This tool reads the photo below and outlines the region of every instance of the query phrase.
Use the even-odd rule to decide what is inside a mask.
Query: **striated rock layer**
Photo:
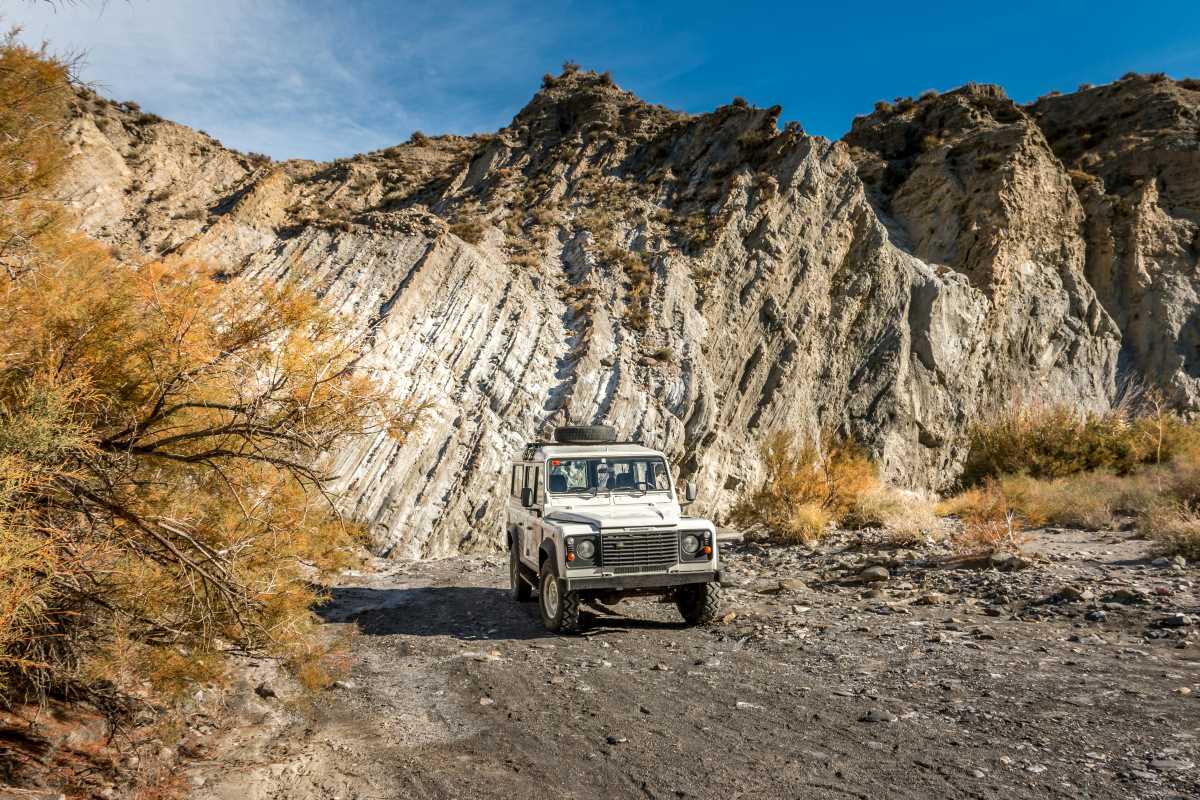
[[[433,403],[422,431],[402,445],[380,438],[333,453],[347,509],[370,523],[378,552],[413,557],[497,546],[506,497],[505,465],[522,444],[565,422],[605,422],[668,451],[683,478],[699,482],[702,510],[719,515],[758,474],[757,447],[772,430],[834,428],[867,444],[892,482],[940,490],[954,483],[964,452],[965,427],[980,414],[1013,398],[1052,398],[1099,409],[1113,401],[1122,367],[1196,406],[1195,249],[1182,248],[1193,212],[1180,212],[1188,191],[1167,203],[1162,189],[1141,188],[1139,215],[1127,216],[1096,182],[1119,181],[1083,155],[1075,156],[1055,119],[1074,115],[1055,98],[1021,109],[994,87],[972,86],[860,117],[843,144],[777,127],[779,108],[757,109],[738,103],[695,117],[648,105],[595,73],[568,72],[548,82],[509,126],[493,135],[427,138],[330,164],[270,161],[229,151],[205,135],[84,93],[72,135],[79,151],[69,190],[86,228],[131,262],[171,252],[205,260],[252,282],[299,279],[355,320],[364,337],[364,365],[403,396]],[[1166,147],[1147,137],[1140,160],[1176,164]],[[1147,269],[1153,291],[1130,295],[1129,270]],[[1066,158],[1081,158],[1096,198],[1062,164]],[[1167,308],[1171,324],[1156,325],[1151,315]],[[1176,99],[1191,91],[1170,83]]]
[[[1194,410],[1200,403],[1200,81],[1173,81],[1161,76],[1130,76],[1114,83],[1068,95],[1052,95],[1040,99],[1028,108],[1068,171],[1086,213],[1087,279],[1123,333],[1119,370],[1161,389],[1176,405]]]

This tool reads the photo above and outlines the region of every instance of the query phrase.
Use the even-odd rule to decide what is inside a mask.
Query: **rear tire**
[[[523,567],[520,560],[518,543],[510,539],[509,558],[510,584],[510,595],[517,602],[529,602],[532,598],[532,587],[523,574]]]
[[[539,582],[539,607],[543,623],[547,630],[558,633],[569,634],[578,632],[580,625],[580,598],[578,592],[564,591],[552,558],[548,558],[543,564]]]
[[[721,596],[721,584],[716,582],[709,583],[685,585],[675,591],[675,600],[678,610],[687,624],[691,625],[711,623],[716,619],[720,610]]]

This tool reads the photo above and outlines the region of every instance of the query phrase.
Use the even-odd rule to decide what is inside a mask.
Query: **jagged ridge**
[[[666,448],[717,513],[757,474],[756,445],[772,429],[834,427],[865,442],[895,482],[943,488],[955,479],[969,419],[1014,396],[1052,397],[1099,408],[1113,399],[1121,363],[1194,407],[1197,367],[1194,355],[1160,366],[1138,355],[1123,308],[1139,308],[1117,280],[1096,291],[1103,225],[1078,177],[1062,166],[1071,145],[1055,123],[1058,97],[1022,109],[993,87],[971,86],[858,119],[843,145],[777,126],[779,111],[736,103],[695,117],[646,104],[596,73],[568,72],[551,79],[509,126],[493,135],[428,137],[332,164],[271,163],[227,151],[205,135],[84,95],[74,135],[80,150],[71,187],[86,227],[132,261],[170,251],[208,259],[252,281],[301,277],[370,333],[365,364],[398,391],[436,401],[423,433],[401,447],[382,439],[336,454],[349,509],[371,522],[378,551],[424,557],[498,543],[505,463],[522,441],[566,420],[608,423]],[[1184,321],[1163,335],[1184,351],[1195,334],[1195,252],[1191,252],[1191,300],[1181,288],[1166,301]],[[1170,148],[1150,143],[1142,158],[1163,159]],[[1160,269],[1185,275],[1187,260]]]

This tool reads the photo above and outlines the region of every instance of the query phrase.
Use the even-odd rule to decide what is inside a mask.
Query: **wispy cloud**
[[[786,119],[799,119],[813,132],[839,137],[855,115],[869,111],[876,100],[979,80],[1003,83],[1014,98],[1031,99],[1048,90],[1111,79],[1130,69],[1197,75],[1200,70],[1200,5],[1182,0],[1153,3],[1123,17],[1119,36],[1112,35],[1111,13],[1097,13],[1097,0],[1071,0],[1039,5],[1035,23],[1019,4],[973,5],[944,1],[899,5],[889,0],[864,0],[851,15],[838,3],[730,3],[717,0],[435,0],[75,0],[65,3],[0,0],[7,21],[24,24],[29,39],[45,38],[60,50],[83,49],[89,56],[85,75],[119,99],[133,99],[157,113],[206,130],[232,146],[282,157],[329,158],[396,144],[418,129],[427,133],[487,131],[505,124],[536,90],[541,75],[571,58],[590,68],[611,69],[618,83],[647,99],[692,111],[706,111],[739,95],[762,105],[783,104]]]
[[[382,115],[372,113],[370,122],[362,123],[364,109],[386,111],[387,99],[371,100],[355,80],[337,44],[337,32],[282,0],[257,0],[251,4],[234,0],[208,0],[164,3],[135,1],[56,8],[29,7],[11,14],[13,21],[24,26],[26,38],[48,40],[55,49],[84,51],[83,76],[117,99],[136,99],[149,110],[208,131],[234,147],[267,151],[278,156],[304,155],[324,158],[342,152],[352,142],[385,143],[410,121],[403,109],[392,109],[393,126],[379,126]]]
[[[55,49],[85,52],[84,77],[117,99],[135,99],[148,110],[207,131],[234,148],[267,152],[274,156],[325,159],[396,144],[415,130],[463,133],[494,129],[504,124],[536,88],[539,77],[554,61],[572,26],[585,28],[584,20],[562,21],[553,6],[544,10],[503,2],[481,6],[453,0],[436,4],[416,2],[342,3],[290,0],[175,0],[168,2],[129,0],[57,7],[29,4],[8,11],[8,21],[23,26],[27,40],[47,39]],[[660,60],[678,58],[667,45]]]

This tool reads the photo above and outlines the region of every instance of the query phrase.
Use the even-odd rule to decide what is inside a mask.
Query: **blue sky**
[[[396,144],[417,129],[426,133],[490,131],[506,124],[537,90],[542,75],[572,58],[588,68],[611,70],[618,84],[653,102],[692,112],[707,111],[739,94],[757,105],[782,104],[785,120],[798,120],[811,133],[837,138],[877,100],[951,88],[970,80],[1001,83],[1012,97],[1025,102],[1052,89],[1069,90],[1084,82],[1105,83],[1130,70],[1200,77],[1200,2],[1117,3],[1098,0],[897,3],[866,0],[839,3],[621,2],[482,2],[394,0],[87,0],[54,8],[22,0],[2,0],[0,10],[8,24],[20,24],[31,41],[47,39],[55,49],[86,52],[85,77],[114,98],[137,100],[146,109],[204,130],[233,147],[284,157],[326,159]]]

